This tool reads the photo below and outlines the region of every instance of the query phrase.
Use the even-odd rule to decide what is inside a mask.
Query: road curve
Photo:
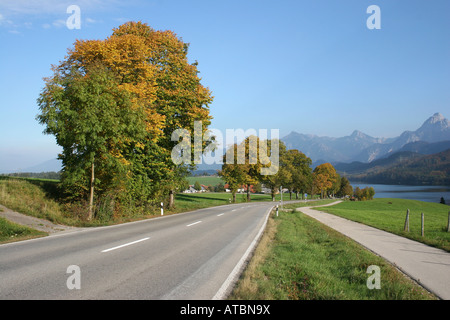
[[[224,298],[235,278],[240,273],[243,262],[265,226],[269,212],[276,203],[261,203],[227,205],[141,221],[112,226],[89,229],[54,235],[44,238],[0,245],[0,299],[28,300],[37,299],[53,300],[64,299],[144,299],[148,300],[195,299],[204,300]]]

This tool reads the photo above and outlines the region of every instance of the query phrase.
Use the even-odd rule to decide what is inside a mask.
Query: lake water
[[[418,186],[396,185],[369,184],[359,183],[354,183],[350,182],[353,187],[358,187],[362,189],[368,186],[374,187],[375,192],[375,198],[397,198],[439,203],[442,196],[445,200],[446,204],[450,204],[450,186]]]

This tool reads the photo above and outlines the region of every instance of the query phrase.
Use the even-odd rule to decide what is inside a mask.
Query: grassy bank
[[[229,299],[267,300],[323,300],[365,300],[369,299],[380,300],[405,300],[432,299],[436,298],[407,278],[396,269],[379,257],[368,251],[358,244],[330,228],[299,212],[291,213],[282,212],[277,218],[273,213],[268,222],[267,228],[250,262]],[[381,282],[381,289],[368,290],[367,283],[369,275],[366,269],[371,265],[380,266]]]
[[[380,229],[430,245],[443,249],[450,252],[450,234],[447,229],[449,206],[441,204],[418,201],[414,200],[392,199],[383,198],[360,202],[344,202],[331,207],[320,208],[321,211],[330,213]],[[409,225],[410,231],[405,233],[404,228],[407,208],[410,210]],[[424,213],[425,228],[424,229],[424,238],[421,234],[421,213]]]
[[[68,215],[64,210],[63,206],[58,200],[58,181],[50,180],[0,177],[0,204],[13,210],[21,213],[39,218],[45,219],[57,224],[72,225],[79,225],[79,222]]]

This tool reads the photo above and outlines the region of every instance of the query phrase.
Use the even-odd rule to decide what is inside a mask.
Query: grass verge
[[[368,225],[383,230],[405,237],[445,250],[450,252],[450,234],[447,229],[449,206],[441,204],[412,200],[381,198],[368,201],[356,202],[343,202],[334,206],[320,208],[320,211],[326,212]],[[404,228],[407,208],[410,210],[409,225],[410,232],[404,231]],[[421,213],[424,212],[424,236],[421,235]]]
[[[286,212],[291,212],[297,208],[302,207],[311,206],[324,205],[331,203],[336,202],[335,198],[330,200],[326,199],[327,200],[319,200],[303,202],[286,204],[283,205],[283,211]]]
[[[408,278],[383,259],[364,248],[355,242],[334,230],[299,212],[291,213],[281,213],[277,218],[272,212],[266,230],[252,258],[233,292],[229,298],[233,300],[411,300],[434,299],[436,298]],[[368,290],[367,283],[369,275],[366,270],[372,265],[380,266],[381,282],[381,289]]]
[[[4,243],[23,240],[49,235],[47,233],[23,226],[10,222],[5,219],[0,217],[0,243]]]

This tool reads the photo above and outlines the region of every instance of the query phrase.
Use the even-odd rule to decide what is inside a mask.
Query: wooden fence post
[[[448,219],[447,232],[450,232],[450,210],[448,213]]]
[[[404,231],[408,231],[409,233],[409,212],[410,212],[408,208],[407,211],[406,218],[405,220]]]
[[[421,234],[423,238],[424,235],[424,213],[421,213],[421,223],[422,221],[421,226]]]

